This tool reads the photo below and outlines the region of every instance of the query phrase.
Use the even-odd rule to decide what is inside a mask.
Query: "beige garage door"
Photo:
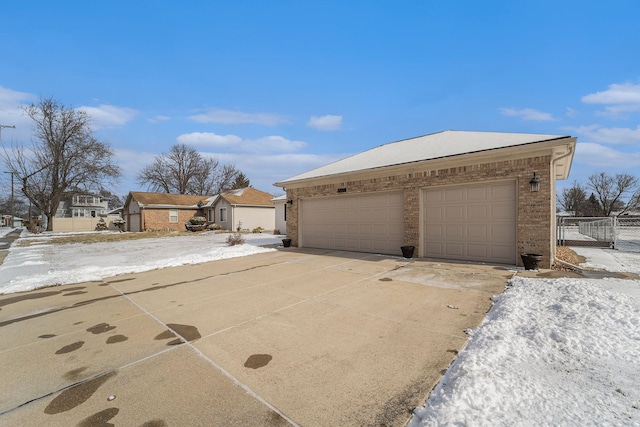
[[[137,232],[141,231],[140,220],[140,215],[139,213],[137,214],[130,214],[129,217],[129,231],[133,232]]]
[[[424,256],[451,259],[516,264],[516,192],[515,181],[432,188],[424,190],[425,233]]]
[[[403,243],[403,198],[400,192],[380,193],[361,195],[346,195],[338,197],[311,199],[302,199],[300,221],[301,235],[300,246],[307,247],[390,254],[401,254],[400,248]]]

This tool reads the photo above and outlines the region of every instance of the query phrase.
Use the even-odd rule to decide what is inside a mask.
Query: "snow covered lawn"
[[[410,427],[451,425],[486,426],[574,425],[579,426],[640,426],[640,281],[613,279],[538,279],[515,277],[502,295],[493,298],[496,302],[483,323],[431,394],[425,406],[416,409]],[[640,254],[593,248],[572,248],[588,259],[586,264],[603,269],[640,273]]]
[[[96,280],[121,274],[147,271],[160,268],[199,263],[275,250],[260,246],[281,243],[281,237],[270,234],[244,234],[245,244],[236,246],[228,246],[225,241],[229,235],[210,232],[196,233],[179,236],[87,244],[78,243],[68,244],[51,244],[52,238],[69,235],[69,233],[46,233],[35,236],[23,231],[21,238],[27,238],[34,241],[30,246],[13,245],[0,268],[0,294],[31,290],[42,287],[58,284],[68,284]]]

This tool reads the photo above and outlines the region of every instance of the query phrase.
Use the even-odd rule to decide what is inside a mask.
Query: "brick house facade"
[[[555,257],[555,180],[567,178],[575,145],[575,138],[543,135],[531,135],[530,139],[518,134],[517,143],[509,142],[508,134],[499,134],[497,139],[504,139],[495,148],[467,152],[431,159],[418,158],[409,163],[391,164],[369,168],[353,169],[352,164],[362,165],[363,161],[356,155],[346,159],[340,173],[340,161],[329,165],[329,173],[321,168],[275,184],[286,188],[287,199],[294,201],[287,211],[287,237],[291,239],[293,246],[308,246],[302,238],[302,229],[306,225],[300,215],[301,206],[305,200],[354,196],[360,194],[381,194],[385,192],[402,192],[402,238],[405,245],[415,246],[418,256],[424,256],[427,239],[425,235],[425,190],[437,188],[454,188],[458,186],[506,182],[515,187],[515,240],[513,247],[518,254],[513,254],[514,264],[523,265],[519,255],[525,253],[536,253],[544,256],[541,267],[549,268]],[[448,131],[437,136],[441,138],[469,138],[471,142],[483,143],[493,137],[492,133],[472,133]],[[529,187],[534,171],[540,180],[539,191],[533,193]],[[428,144],[430,136],[416,138],[415,144]],[[374,150],[362,153],[374,162],[377,155]],[[394,148],[393,143],[383,147],[386,151]],[[406,146],[411,140],[400,141]],[[464,147],[464,143],[453,142]]]
[[[185,231],[185,224],[191,217],[204,215],[200,206],[206,202],[208,196],[139,192],[130,192],[125,202],[122,216],[125,221],[125,231],[149,231],[166,230]]]

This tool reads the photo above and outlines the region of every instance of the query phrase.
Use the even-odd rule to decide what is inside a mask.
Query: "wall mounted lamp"
[[[540,181],[538,177],[536,176],[536,172],[533,173],[533,178],[529,181],[530,187],[530,191],[533,192],[538,192],[540,189]]]
[[[286,203],[290,206],[293,204],[293,200],[292,199],[288,199]]]

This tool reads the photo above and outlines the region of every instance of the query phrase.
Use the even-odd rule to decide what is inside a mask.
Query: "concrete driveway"
[[[368,254],[291,248],[252,256],[114,277],[104,281],[48,288],[32,292],[0,296],[0,424],[8,426],[46,425],[75,426],[104,425],[131,426],[350,426],[402,426],[409,420],[413,407],[420,405],[468,339],[464,329],[478,327],[490,305],[490,297],[501,292],[513,272],[502,267],[414,260]]]

